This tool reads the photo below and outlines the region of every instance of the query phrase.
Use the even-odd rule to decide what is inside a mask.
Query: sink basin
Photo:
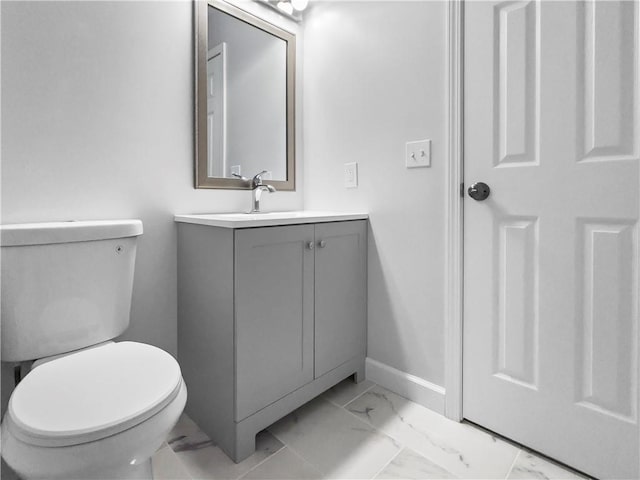
[[[184,223],[190,223],[229,228],[246,228],[262,226],[269,226],[314,223],[353,220],[367,219],[369,214],[358,212],[300,211],[289,211],[285,212],[241,213],[200,214],[190,215],[174,215],[174,221]]]

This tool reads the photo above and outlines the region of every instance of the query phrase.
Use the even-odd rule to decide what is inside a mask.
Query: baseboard
[[[421,378],[399,370],[370,358],[366,358],[366,378],[410,400],[426,407],[440,414],[444,415],[445,407],[445,389]]]

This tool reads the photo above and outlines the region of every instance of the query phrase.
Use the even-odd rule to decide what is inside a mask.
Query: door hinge
[[[464,183],[461,183],[460,186],[460,197],[464,198]]]

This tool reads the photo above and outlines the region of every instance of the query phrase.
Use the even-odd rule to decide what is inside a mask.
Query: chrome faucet
[[[276,189],[271,185],[263,183],[262,177],[267,171],[265,170],[255,175],[251,181],[252,191],[252,208],[250,213],[260,213],[260,199],[263,191],[267,190],[270,194],[276,192]]]
[[[268,171],[264,170],[257,174],[250,180],[245,177],[235,173],[232,173],[233,176],[239,178],[245,182],[250,183],[252,191],[252,209],[249,213],[260,213],[260,199],[263,191],[267,190],[270,194],[276,192],[276,188],[271,185],[263,183],[262,176]]]

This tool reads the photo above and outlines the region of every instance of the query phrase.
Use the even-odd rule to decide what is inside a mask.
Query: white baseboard
[[[442,387],[410,374],[396,369],[387,365],[367,357],[366,360],[366,378],[410,400],[426,407],[440,414],[444,415],[445,407],[445,389]]]

